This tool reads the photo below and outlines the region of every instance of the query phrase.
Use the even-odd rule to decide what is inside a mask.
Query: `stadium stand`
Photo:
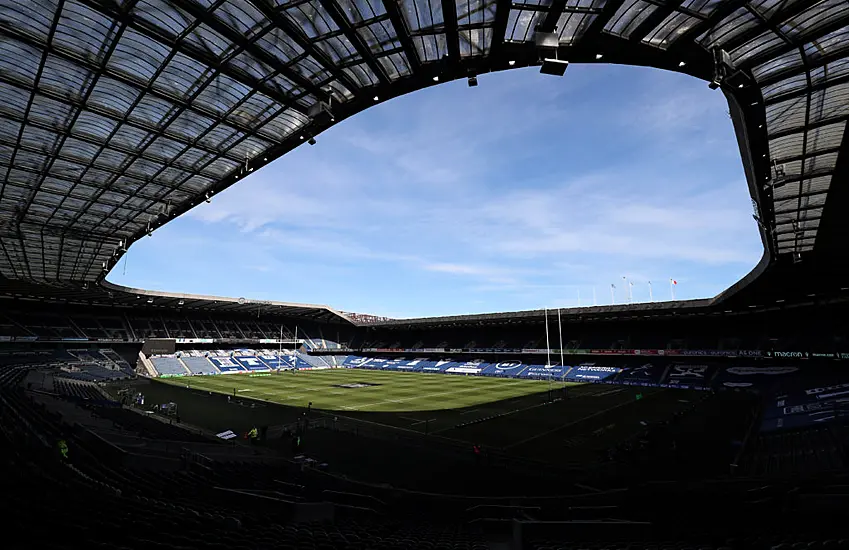
[[[209,374],[215,374],[217,371],[214,366],[206,357],[184,356],[182,359],[184,365],[189,369],[192,374],[202,375]]]
[[[184,375],[190,373],[183,364],[180,359],[174,356],[153,356],[151,360],[160,375]]]

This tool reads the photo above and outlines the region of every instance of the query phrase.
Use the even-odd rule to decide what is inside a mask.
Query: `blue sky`
[[[655,301],[670,299],[669,278],[677,279],[676,299],[714,296],[746,274],[760,259],[762,249],[725,98],[691,77],[652,69],[606,65],[571,65],[564,79],[539,74],[535,68],[479,76],[479,87],[469,89],[464,81],[446,83],[377,105],[317,136],[317,146],[302,146],[133,245],[107,279],[114,283],[147,289],[323,304],[342,310],[396,317],[412,317],[576,306],[592,304],[594,287],[598,304],[610,304],[610,284],[617,284],[616,303],[629,300],[623,276],[634,282],[633,301],[649,301],[648,281],[652,281]]]

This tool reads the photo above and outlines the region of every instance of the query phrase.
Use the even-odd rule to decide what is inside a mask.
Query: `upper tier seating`
[[[184,375],[188,373],[178,358],[164,356],[162,357],[152,357],[151,360],[154,366],[161,375]]]
[[[199,357],[183,356],[182,361],[189,369],[193,374],[216,374],[219,372],[209,360],[205,357]]]

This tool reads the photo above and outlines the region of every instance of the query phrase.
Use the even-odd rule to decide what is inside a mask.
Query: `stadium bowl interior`
[[[849,117],[849,5],[843,0],[544,0],[524,3],[501,0],[0,0],[0,456],[8,548],[76,548],[539,549],[849,548],[847,462],[847,247],[847,121]],[[338,123],[377,103],[444,82],[515,68],[539,67],[542,74],[562,76],[569,63],[626,63],[689,74],[726,97],[765,251],[749,275],[714,298],[657,303],[398,320],[340,312],[328,306],[148,291],[114,285],[105,278],[134,242]],[[545,327],[560,323],[568,341],[546,345]]]

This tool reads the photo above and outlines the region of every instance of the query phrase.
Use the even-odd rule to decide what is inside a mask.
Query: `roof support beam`
[[[356,31],[352,29],[345,16],[340,10],[337,4],[331,0],[319,0],[320,3],[328,13],[338,28],[339,27],[358,53],[378,78],[382,85],[387,85],[390,83],[388,78],[382,68],[376,60],[369,47]]]
[[[804,132],[807,130],[815,129],[838,123],[845,123],[849,119],[849,115],[841,115],[839,116],[826,118],[809,124],[805,126],[804,125],[783,130],[768,135],[768,139],[772,140],[787,136]]]
[[[730,0],[722,4],[708,17],[690,28],[678,36],[668,50],[673,52],[679,48],[691,46],[692,42],[704,32],[716,26],[727,17],[746,4],[750,0]]]
[[[798,47],[802,52],[803,59],[805,59],[804,50],[802,46],[807,43],[817,40],[828,34],[846,26],[849,21],[845,18],[835,18],[835,20],[831,21],[818,29],[816,32],[808,35],[802,35],[798,38],[774,50],[769,50],[759,55],[754,56],[743,63],[737,68],[741,69],[755,67],[770,60],[785,54]],[[798,14],[809,5],[804,2],[798,2],[796,6],[789,9],[787,15],[783,14],[777,18],[773,18],[772,21],[783,21]]]
[[[764,106],[769,106],[790,100],[806,96],[810,93],[814,93],[831,87],[840,85],[849,82],[849,74],[840,77],[820,82],[816,84],[811,84],[809,88],[803,88],[784,93],[770,98],[764,102]]]
[[[757,37],[764,32],[764,26],[759,24],[741,33],[718,45],[729,53]],[[796,3],[772,16],[769,20],[776,23],[782,22],[798,14],[810,5],[805,2],[796,2]],[[738,7],[743,7],[758,20],[762,22],[767,20],[749,5],[747,1]],[[756,62],[747,61],[744,66],[749,67],[759,64]],[[789,51],[793,46],[789,43],[784,52]],[[771,52],[769,57],[774,57],[779,54]],[[744,68],[739,66],[738,69]]]
[[[806,159],[829,154],[839,153],[841,150],[841,146],[835,146],[837,147],[832,147],[814,151],[810,151],[797,155],[787,157],[772,159],[778,164],[783,164],[798,161],[802,161]]]
[[[608,0],[608,2],[604,5],[602,13],[597,17],[593,21],[587,29],[584,35],[585,39],[595,40],[602,36],[602,31],[625,2],[625,0]]]
[[[446,39],[448,54],[451,63],[459,63],[460,59],[459,39],[459,35],[457,13],[457,8],[455,0],[441,0],[442,11],[445,28]]]
[[[558,21],[566,5],[566,0],[553,0],[544,19],[539,25],[539,31],[548,33],[555,32]]]
[[[829,176],[833,174],[833,168],[823,169],[817,170],[813,172],[805,173],[804,166],[801,174],[787,178],[783,178],[772,187],[776,188],[780,188],[787,185],[801,181],[813,179],[818,177]]]
[[[799,218],[798,214],[802,212],[819,209],[823,208],[823,204],[801,206],[802,199],[800,196],[799,201],[799,206],[795,208],[778,211],[775,212],[775,216],[786,215],[797,215],[795,221],[799,222],[803,222],[806,220],[815,219],[813,218]],[[791,222],[783,222],[781,223],[793,223]]]
[[[797,65],[774,73],[757,81],[758,85],[763,88],[794,77],[804,73],[806,70],[804,62]],[[808,62],[808,65],[811,70],[822,67],[828,64],[846,57],[848,52],[844,49],[824,55]]]
[[[224,122],[243,132],[251,133],[254,129],[245,127],[236,121],[228,120],[219,114],[200,109],[186,101],[161,93],[149,86],[141,89],[137,83],[119,74],[106,70],[105,74],[111,78],[132,87],[140,93],[144,93],[171,103],[181,108],[215,120],[216,124]],[[99,66],[88,62],[83,62],[51,47],[47,47],[50,54],[94,72],[99,71]],[[80,101],[65,97],[49,90],[38,88],[38,93],[77,108],[82,105]],[[121,122],[126,119],[111,112],[90,104],[85,105],[85,109],[104,117]],[[157,132],[156,128],[132,121],[126,120],[126,124],[148,132]],[[43,45],[22,35],[14,34],[15,39],[39,48],[43,47]],[[0,80],[20,88],[20,83],[0,76]],[[185,142],[184,138],[173,134],[164,134],[171,139],[181,142]],[[210,77],[203,86],[204,90],[211,83],[214,77]],[[0,31],[5,32],[7,31],[0,22]],[[159,69],[164,69],[166,62]],[[203,149],[203,145],[198,147]],[[211,153],[215,151],[206,151]]]
[[[408,29],[398,5],[398,0],[381,0],[384,6],[400,42],[412,71],[415,73],[420,69],[420,62],[417,53],[410,35],[410,29]]]
[[[505,41],[506,27],[509,19],[509,15],[511,8],[511,4],[510,0],[496,0],[496,11],[494,20],[493,33],[491,47],[491,55],[497,59],[502,52]]]
[[[304,35],[303,30],[296,26],[278,11],[271,0],[248,0],[256,8],[278,28],[282,30],[300,47],[306,51],[313,57],[335,77],[343,83],[355,96],[359,94],[360,85],[345,73],[335,66],[330,58],[307,39]]]
[[[17,136],[16,146],[12,154],[8,169],[5,176],[0,184],[0,204],[2,202],[10,172],[12,167],[15,166],[15,162],[26,126],[26,120],[28,119],[36,94],[34,90],[31,90],[27,105],[24,112],[24,122],[22,123]],[[59,0],[46,39],[46,44],[51,44],[61,16],[64,6],[64,0]],[[48,50],[45,48],[42,53],[34,80],[34,88],[38,85],[44,70],[48,56]],[[24,256],[24,263],[31,278],[32,276],[28,260],[26,257],[26,248],[22,237],[20,237],[20,230],[17,228],[22,253]],[[13,223],[19,228],[21,222],[26,213],[26,207],[18,210],[16,217]]]
[[[631,34],[629,38],[630,42],[640,42],[669,16],[674,13],[680,7],[684,0],[672,0],[667,4],[657,7]]]
[[[182,41],[179,37],[165,40],[163,35],[150,29],[147,24],[135,18],[131,14],[123,12],[119,6],[109,5],[93,0],[77,0],[89,7],[128,26],[128,27],[154,41],[164,44],[199,63],[212,68],[251,89],[257,89],[280,104],[287,105],[298,110],[304,109],[296,104],[293,98],[280,92],[263,81],[256,79],[242,71],[235,71],[226,61],[220,60],[211,54],[191,44]]]
[[[170,0],[179,8],[220,34],[243,52],[247,53],[306,90],[315,95],[319,94],[320,90],[312,81],[293,70],[290,66],[282,64],[278,59],[256,46],[256,41],[267,33],[270,28],[266,29],[266,33],[258,33],[251,41],[221,22],[212,13],[213,9],[204,9],[191,0]]]

